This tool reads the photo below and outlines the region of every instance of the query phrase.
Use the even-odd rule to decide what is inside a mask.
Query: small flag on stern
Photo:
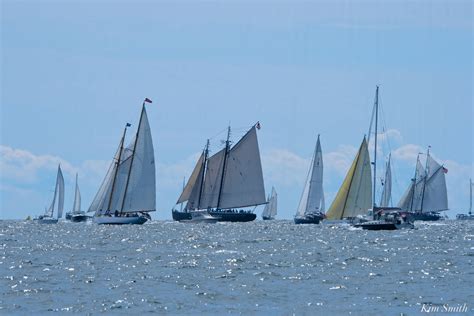
[[[126,127],[130,127],[132,125],[130,123],[126,123]]]
[[[144,102],[148,103],[152,103],[152,100],[148,99],[150,98],[145,98]]]
[[[261,126],[259,121],[258,121],[255,126],[259,131],[261,127]]]

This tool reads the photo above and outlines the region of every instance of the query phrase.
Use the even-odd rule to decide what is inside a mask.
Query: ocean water
[[[174,222],[153,221],[141,226],[99,226],[92,224],[62,222],[56,225],[43,225],[22,221],[0,221],[1,256],[0,261],[1,283],[0,314],[41,314],[56,312],[131,314],[141,315],[150,312],[174,315],[220,314],[311,315],[349,314],[356,315],[381,315],[419,314],[425,303],[425,308],[447,304],[451,307],[466,305],[470,315],[474,310],[474,223],[450,221],[435,223],[417,223],[417,229],[380,232],[362,231],[345,226],[331,227],[320,225],[295,225],[290,221],[202,224],[186,224]]]

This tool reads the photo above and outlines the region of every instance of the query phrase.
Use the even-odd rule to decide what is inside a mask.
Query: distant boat
[[[447,169],[434,160],[431,155],[428,148],[425,169],[422,165],[418,155],[415,171],[415,176],[399,202],[398,207],[410,213],[411,220],[436,221],[442,218],[439,212],[448,210],[448,203],[447,190],[445,176]]]
[[[356,156],[338,192],[327,213],[324,222],[332,223],[333,222],[345,222],[349,223],[360,215],[366,215],[368,210],[372,208],[372,193],[371,170],[371,166],[366,138],[364,137]]]
[[[408,214],[401,212],[397,210],[387,210],[381,209],[378,214],[375,220],[354,224],[353,226],[357,228],[361,228],[365,230],[394,230],[407,228],[414,229],[414,224],[408,220]]]
[[[58,168],[55,188],[53,200],[49,208],[46,210],[44,215],[41,215],[37,218],[34,220],[42,224],[55,224],[59,221],[57,220],[62,217],[62,215],[64,204],[64,178],[59,164]],[[54,211],[57,200],[56,213],[57,217],[54,219]]]
[[[274,220],[276,215],[277,215],[277,193],[273,186],[272,189],[271,195],[268,199],[264,209],[262,213],[262,219],[265,220]]]
[[[474,216],[472,213],[472,189],[474,184],[471,179],[469,179],[470,183],[470,196],[469,209],[468,214],[458,214],[456,215],[456,219],[461,220],[474,220]]]
[[[187,202],[184,211],[173,209],[172,214],[173,219],[179,221],[192,219],[192,212],[198,210],[207,210],[210,215],[218,217],[219,221],[242,222],[252,221],[256,219],[256,215],[251,211],[247,211],[239,208],[257,206],[266,203],[262,170],[256,130],[260,123],[256,123],[231,149],[230,140],[230,127],[228,128],[227,139],[224,148],[209,158],[209,140],[199,159],[185,187],[176,204]]]
[[[320,136],[318,135],[317,141],[307,178],[294,220],[295,224],[317,224],[324,218],[325,204],[323,185],[323,160],[320,140]]]
[[[132,142],[126,148],[124,145],[127,127],[132,126],[127,123],[122,136],[118,150],[102,184],[99,189],[88,211],[89,212],[94,212],[93,221],[98,224],[143,224],[152,217],[147,213],[155,211],[156,199],[155,168],[154,152],[150,128],[145,107],[145,102],[152,103],[148,98],[143,103],[140,119],[136,134]]]
[[[71,212],[69,214],[70,220],[73,222],[81,222],[86,221],[89,217],[84,213],[86,212],[81,211],[81,196],[78,184],[78,176],[76,172],[75,196],[74,197],[73,208]]]

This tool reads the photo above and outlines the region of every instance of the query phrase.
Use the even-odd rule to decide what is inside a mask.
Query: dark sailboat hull
[[[294,223],[297,224],[319,224],[320,222],[323,218],[321,217],[304,217],[306,218],[299,217],[295,217],[294,219]]]
[[[265,220],[274,220],[274,218],[273,217],[263,216],[262,215],[262,219]]]
[[[65,214],[65,219],[67,220],[71,220],[72,214],[69,212]]]
[[[256,214],[252,213],[242,212],[243,213],[238,212],[216,211],[209,211],[209,214],[213,216],[218,218],[218,221],[223,222],[245,222],[254,221],[256,218]],[[177,221],[186,220],[191,220],[191,213],[187,212],[183,212],[172,210],[172,216],[173,220]]]
[[[88,216],[84,214],[79,214],[77,215],[71,215],[70,220],[72,222],[84,222],[88,220],[89,216]]]
[[[406,228],[410,229],[415,228],[413,224],[408,222],[406,223],[401,223],[399,224],[391,222],[377,221],[372,221],[368,222],[352,225],[357,228],[361,228],[365,230],[371,230],[375,231],[382,230],[394,230]]]
[[[409,213],[409,220],[413,222],[414,221],[418,220],[419,221],[437,221],[443,218],[442,217],[439,213],[432,212],[428,212],[426,213]]]

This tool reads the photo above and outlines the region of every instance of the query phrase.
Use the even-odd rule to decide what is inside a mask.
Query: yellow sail
[[[371,174],[370,161],[366,139],[364,138],[357,154],[333,202],[326,215],[326,218],[332,220],[337,220],[350,217],[354,217],[358,215],[365,214],[371,207],[372,203]]]

